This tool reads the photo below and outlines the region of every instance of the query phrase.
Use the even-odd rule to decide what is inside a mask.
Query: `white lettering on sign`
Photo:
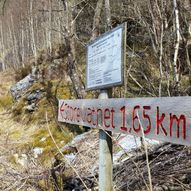
[[[181,144],[186,145],[191,145],[191,97],[164,97],[162,98],[142,98],[120,99],[112,99],[102,100],[98,99],[92,100],[59,100],[59,112],[58,119],[59,121],[74,124],[103,129],[116,132],[130,134],[138,136],[142,136],[142,127],[145,137],[163,141]]]
[[[105,87],[109,87],[115,85],[121,85],[123,82],[123,68],[124,60],[125,40],[124,35],[126,30],[125,29],[126,25],[124,24],[104,34],[91,43],[87,46],[87,82],[86,88],[89,89],[99,89]]]

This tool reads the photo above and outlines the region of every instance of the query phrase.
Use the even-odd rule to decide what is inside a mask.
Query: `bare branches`
[[[68,17],[67,24],[66,23],[65,38],[66,45],[68,48],[68,67],[69,75],[73,84],[73,87],[77,98],[83,98],[85,95],[84,86],[83,88],[82,82],[77,72],[76,65],[77,64],[76,51],[75,35],[76,33],[76,22],[74,17],[73,19],[73,10],[71,2],[67,1],[66,2],[66,9]]]
[[[46,111],[46,117],[45,115],[46,118],[47,128],[52,140],[54,143],[58,151],[66,162],[76,174],[79,178],[86,189],[88,190],[87,186],[86,185],[82,179],[80,175],[74,167],[70,162],[70,161],[67,160],[62,152],[58,146],[50,130],[48,120],[48,116]]]

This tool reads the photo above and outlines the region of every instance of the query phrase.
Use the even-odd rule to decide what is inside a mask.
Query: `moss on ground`
[[[44,84],[40,83],[41,82],[37,82],[33,84],[27,91],[27,93],[29,93],[40,89],[44,89]]]
[[[56,109],[57,107],[56,102],[52,101],[56,98],[57,100],[62,99],[72,99],[72,89],[71,85],[66,84],[64,81],[54,80],[49,83],[35,83],[27,90],[22,98],[18,99],[14,104],[12,108],[12,115],[14,120],[22,124],[20,128],[23,128],[23,124],[25,127],[25,129],[22,129],[20,133],[18,128],[13,131],[10,135],[10,138],[14,140],[20,140],[24,137],[23,130],[27,135],[27,140],[22,142],[22,143],[17,145],[18,152],[28,152],[35,148],[42,148],[43,150],[42,154],[38,155],[38,159],[43,165],[47,167],[51,167],[53,159],[58,152],[58,150],[54,142],[55,140],[58,147],[61,148],[70,141],[71,141],[74,135],[82,132],[82,130],[78,131],[74,131],[70,128],[66,127],[64,124],[60,124],[61,128],[57,125],[57,113]],[[30,112],[26,111],[26,106],[28,105],[27,96],[30,93],[40,89],[44,91],[43,95],[39,101],[38,99],[35,103],[36,107],[34,112]],[[53,140],[47,128],[47,124],[48,125],[52,135],[54,139],[54,141]],[[46,113],[48,117],[48,121],[46,121]],[[47,86],[51,84],[51,88]]]
[[[56,123],[51,122],[50,124],[45,124],[45,125],[39,128],[32,136],[33,141],[32,142],[32,147],[34,148],[36,147],[43,148],[43,152],[39,157],[39,158],[41,161],[43,163],[49,166],[51,161],[50,162],[50,158],[53,158],[56,154],[58,151],[58,150],[54,142],[55,141],[58,147],[61,148],[70,141],[72,140],[73,136],[73,134],[65,128],[65,129],[61,131],[58,127]],[[47,128],[47,125],[50,130],[52,137],[51,136]],[[53,139],[51,138],[53,137]]]
[[[20,130],[19,129],[17,130],[12,132],[9,137],[12,139],[14,139],[19,140],[22,136],[22,134]]]

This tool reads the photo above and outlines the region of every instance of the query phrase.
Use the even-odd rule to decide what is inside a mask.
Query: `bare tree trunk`
[[[101,16],[101,12],[103,4],[103,0],[98,0],[97,3],[94,16],[93,25],[92,36],[91,40],[95,39],[99,34],[99,27]]]
[[[184,22],[187,23],[187,31],[186,31],[187,33],[186,38],[184,35],[185,39],[186,43],[185,42],[186,46],[185,44],[186,54],[186,61],[189,72],[189,81],[191,85],[191,62],[189,52],[189,48],[191,44],[191,1],[189,0],[185,0],[181,3],[183,3],[184,11],[185,9],[185,14],[188,15],[188,16],[184,18]]]
[[[111,15],[110,4],[110,0],[105,0],[105,8],[106,16],[106,20],[107,28],[106,26],[107,30],[108,30],[112,28],[111,19]]]
[[[5,55],[5,51],[4,42],[3,29],[3,23],[1,19],[0,27],[1,41],[1,47],[2,51],[1,55],[2,59],[2,70],[5,71],[5,59],[4,61]]]
[[[157,2],[152,0],[148,0],[148,9],[150,13],[152,21],[152,29],[154,38],[153,39],[153,49],[155,52],[155,53],[159,52],[157,50],[158,44],[159,46],[158,40],[158,36],[157,32],[158,26],[160,26],[157,21],[159,19],[159,15],[157,9],[157,5],[156,7]]]
[[[11,15],[11,26],[12,30],[11,28],[12,33],[13,45],[13,46],[15,54],[15,60],[17,60],[17,65],[20,65],[19,52],[19,48],[17,44],[16,31],[14,27],[14,23],[12,13]]]
[[[61,34],[62,26],[61,22],[62,20],[62,14],[63,13],[59,12],[58,24],[59,32],[59,43],[63,42],[62,41],[62,32]],[[59,0],[58,4],[59,8],[61,7],[61,3]]]
[[[186,47],[186,60],[189,71],[189,81],[191,85],[191,62],[189,54],[188,44],[187,43],[185,49]]]
[[[28,55],[30,53],[31,47],[31,41],[30,28],[30,23],[29,23],[27,31],[27,51],[26,51]]]
[[[13,53],[13,57],[17,58],[15,57],[17,57],[15,49],[14,39],[13,36],[13,32],[10,25],[11,25],[10,22],[8,26],[10,38],[10,43],[12,48],[11,48]],[[16,60],[15,58],[13,63],[15,68],[17,68],[18,64],[17,66],[18,63],[14,61]]]
[[[36,51],[38,51],[39,48],[43,47],[43,45],[40,44],[40,38],[39,38],[38,15],[35,15],[35,31],[36,31],[36,41],[35,42],[36,43]],[[41,36],[41,35],[40,35]],[[42,38],[42,37],[41,37]]]
[[[179,13],[177,5],[177,0],[173,0],[174,11],[175,17],[175,27],[176,37],[176,41],[174,49],[174,53],[173,64],[174,73],[175,89],[175,94],[178,95],[179,93],[179,76],[177,64],[178,55],[179,51],[180,39],[180,30],[179,17]]]
[[[22,55],[22,65],[24,68],[24,62],[25,54],[24,41],[24,30],[22,25],[21,34],[21,41]]]
[[[37,61],[37,52],[35,38],[34,29],[34,25],[33,10],[33,0],[30,0],[30,21],[31,35],[31,45],[34,57],[35,57],[35,64]]]
[[[162,12],[159,7],[160,6],[156,6],[158,7],[158,11],[160,16],[160,28],[159,32],[160,30],[159,43],[159,67],[160,75],[159,90],[159,97],[161,97],[162,91],[163,74],[163,62],[162,64],[163,58],[163,45],[164,29],[165,17],[164,13],[163,0],[162,3]],[[163,22],[164,20],[164,24]]]
[[[49,27],[48,32],[48,45],[50,53],[51,55],[52,53],[52,16],[53,18],[52,11],[52,0],[49,0],[49,25],[48,29]]]
[[[68,68],[71,80],[73,85],[74,91],[76,95],[77,98],[84,98],[86,93],[85,92],[83,85],[79,76],[77,72],[77,68],[76,65],[77,61],[76,56],[75,37],[75,28],[76,24],[73,18],[73,13],[72,2],[68,0],[66,0],[64,6],[66,6],[67,17],[66,34],[65,38],[66,44],[66,45],[69,49],[68,54]]]
[[[26,66],[25,65],[24,63],[25,55],[25,42],[24,44],[25,40],[25,34],[24,29],[24,25],[22,22],[21,29],[21,49],[22,53],[21,51],[22,63],[22,67]],[[21,21],[23,17],[21,14]]]
[[[159,97],[161,97],[162,91],[162,87],[163,73],[162,65],[163,53],[163,34],[164,36],[163,31],[163,23],[161,23],[161,31],[160,44],[160,48],[159,63],[160,76],[159,89]]]

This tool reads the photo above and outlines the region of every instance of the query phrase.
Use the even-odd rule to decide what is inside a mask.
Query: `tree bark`
[[[101,12],[103,4],[103,0],[98,0],[97,3],[94,16],[93,25],[92,36],[91,40],[94,40],[99,34],[99,28],[101,16]]]
[[[4,50],[5,52],[4,42],[3,29],[3,23],[1,19],[0,27],[1,41],[1,47],[2,51],[1,55],[2,59],[1,58],[2,64],[2,71],[5,71],[5,63],[4,56],[5,58],[5,54]]]
[[[175,89],[174,87],[175,91],[175,95],[178,95],[179,93],[179,76],[177,64],[178,55],[179,51],[180,39],[180,30],[179,17],[179,13],[177,5],[177,0],[173,0],[174,11],[175,17],[175,27],[176,37],[176,41],[174,49],[174,53],[173,64],[174,73]]]
[[[73,13],[72,2],[68,0],[64,2],[64,6],[66,7],[66,10],[68,17],[66,28],[66,35],[65,37],[66,45],[68,48],[68,68],[70,76],[73,86],[76,97],[80,99],[84,98],[86,93],[85,92],[83,85],[79,76],[77,72],[77,66],[76,68],[77,61],[76,56],[75,37],[75,28],[76,24],[73,17]]]
[[[106,20],[107,28],[106,26],[107,30],[108,30],[112,28],[111,19],[111,15],[110,4],[110,0],[105,0],[105,6]]]
[[[37,51],[35,39],[34,29],[34,25],[33,10],[33,0],[30,0],[30,21],[31,35],[31,45],[34,57],[35,57],[35,64],[37,61]]]

